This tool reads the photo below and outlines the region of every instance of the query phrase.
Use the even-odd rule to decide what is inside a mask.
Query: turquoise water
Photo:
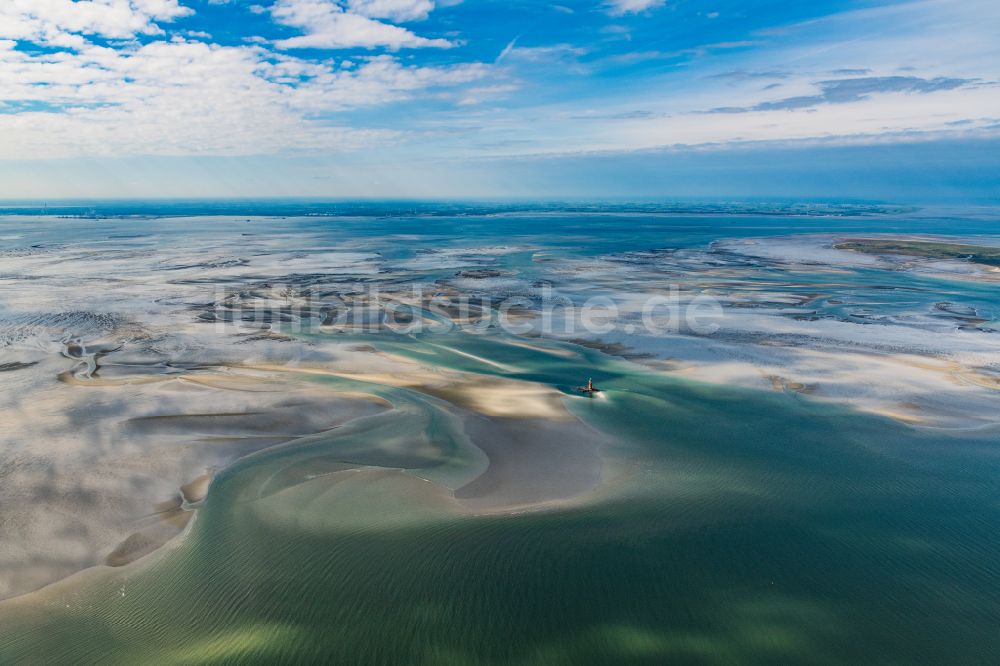
[[[464,431],[461,407],[423,390],[333,376],[286,373],[325,390],[369,393],[391,403],[394,409],[244,457],[219,473],[188,531],[165,548],[123,570],[103,568],[0,606],[0,663],[255,663],[489,664],[668,663],[994,663],[1000,656],[1000,565],[998,559],[1000,440],[996,427],[967,431],[914,427],[793,392],[770,392],[689,381],[566,342],[532,339],[530,347],[496,329],[480,336],[459,332],[402,336],[387,331],[353,335],[289,332],[301,341],[363,344],[452,373],[538,384],[562,393],[572,415],[604,436],[605,484],[590,498],[543,510],[479,515],[456,510],[447,491],[474,479],[488,463]],[[323,243],[350,241],[381,251],[388,261],[412,257],[420,248],[522,243],[572,257],[595,256],[660,247],[701,247],[720,238],[919,227],[921,233],[988,235],[990,220],[929,218],[754,218],[546,219],[510,218],[271,220],[267,234],[318,234]],[[809,283],[800,289],[813,293],[841,284],[839,294],[883,294],[884,313],[898,316],[951,297],[975,305],[988,318],[999,303],[991,285],[868,269],[832,276],[753,268],[754,285]],[[160,220],[127,225],[143,234],[191,238],[193,226]],[[544,271],[527,252],[503,255],[496,265],[536,277]],[[122,221],[72,222],[83,236],[122,230]],[[593,399],[574,394],[585,373],[603,390]],[[229,220],[204,234],[231,235],[248,223]],[[39,226],[39,242],[57,242],[56,226]],[[450,268],[423,272],[423,280],[454,276]],[[811,305],[837,316],[843,305]]]
[[[0,652],[6,660],[204,663],[255,660],[422,663],[608,663],[677,660],[730,662],[987,661],[995,654],[1000,574],[995,558],[997,456],[995,435],[955,437],[914,432],[906,427],[787,396],[775,397],[666,380],[593,355],[609,399],[576,403],[575,413],[616,438],[610,457],[635,468],[626,486],[596,506],[516,516],[455,516],[412,498],[412,478],[390,476],[347,487],[305,478],[311,473],[364,464],[423,470],[439,461],[379,449],[387,424],[374,423],[318,441],[279,448],[239,461],[218,478],[189,535],[137,572],[102,574],[71,595],[70,609],[56,602],[6,610]],[[423,404],[416,418],[444,459],[453,453],[448,424],[434,421],[437,405]],[[571,376],[574,367],[551,356],[529,373],[533,380],[559,384]],[[388,390],[383,394],[401,406],[413,399],[405,390]],[[479,339],[479,354],[492,343]]]

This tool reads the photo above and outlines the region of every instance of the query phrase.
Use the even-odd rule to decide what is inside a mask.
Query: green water
[[[1000,565],[995,548],[998,516],[996,432],[953,434],[911,428],[789,395],[741,391],[674,380],[584,349],[576,359],[509,346],[502,337],[458,334],[425,340],[382,337],[378,348],[469,373],[496,374],[501,370],[453,350],[512,365],[511,376],[571,391],[583,362],[605,390],[603,399],[568,399],[571,411],[614,441],[603,454],[621,477],[590,503],[545,512],[475,516],[453,512],[426,479],[451,487],[479,474],[485,462],[465,438],[448,403],[407,390],[304,375],[303,381],[328,383],[331,389],[369,390],[397,407],[334,431],[248,456],[220,474],[185,537],[136,566],[95,572],[49,589],[41,599],[0,606],[0,663],[263,663],[480,664],[675,663],[996,663],[1000,653]]]

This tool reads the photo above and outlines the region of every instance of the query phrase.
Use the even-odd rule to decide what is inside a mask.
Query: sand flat
[[[385,410],[385,403],[369,396],[343,396],[313,385],[298,385],[264,376],[200,376],[197,382],[176,378],[151,383],[97,384],[53,384],[3,412],[7,427],[0,446],[0,598],[22,594],[104,561],[123,564],[148,553],[178,533],[187,519],[178,507],[163,509],[162,503],[178,496],[193,504],[203,499],[211,476],[206,470],[222,467],[247,453]],[[35,434],[29,447],[18,436],[24,432]]]

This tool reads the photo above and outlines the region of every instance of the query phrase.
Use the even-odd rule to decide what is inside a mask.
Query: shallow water
[[[394,269],[414,257],[458,257],[466,266],[504,269],[526,284],[548,278],[572,299],[591,292],[622,294],[659,280],[750,295],[808,294],[809,319],[748,307],[751,328],[768,323],[770,340],[706,337],[704,345],[736,345],[740,354],[768,354],[782,338],[781,353],[841,353],[841,327],[850,327],[867,353],[915,353],[959,363],[966,353],[988,367],[998,300],[992,284],[917,266],[858,266],[763,260],[708,250],[713,241],[900,230],[988,239],[993,219],[885,212],[874,218],[724,217],[533,216],[358,219],[91,221],[6,220],[0,228],[9,248],[52,243],[61,257],[80,252],[85,262],[22,267],[5,263],[3,319],[12,342],[4,352],[40,363],[11,373],[32,390],[48,391],[43,375],[55,369],[40,342],[69,334],[120,340],[125,348],[102,355],[95,377],[132,376],[155,350],[170,363],[197,362],[192,377],[216,377],[265,360],[282,382],[339,395],[370,394],[392,407],[237,457],[220,470],[184,534],[128,567],[93,569],[39,591],[0,603],[0,662],[201,663],[255,662],[410,663],[775,663],[991,663],[1000,655],[1000,568],[997,561],[999,429],[987,421],[976,428],[915,426],[860,411],[819,387],[816,394],[696,381],[549,336],[522,338],[499,330],[401,335],[388,331],[339,333],[276,322],[269,329],[290,339],[235,347],[231,331],[175,328],[196,318],[218,283],[258,293],[274,282],[332,289],[374,280],[388,291],[415,280],[445,288],[459,268]],[[478,422],[508,433],[549,422],[475,413],[477,383],[450,395],[447,387],[470,380],[515,382],[556,392],[574,418],[545,436],[563,448],[536,451],[542,480],[567,481],[558,502],[470,512],[459,490],[488,471],[491,461],[475,443]],[[75,295],[74,310],[128,316],[145,327],[145,336],[75,318],[71,326],[26,306],[37,282]],[[436,383],[410,384],[362,359],[345,368],[318,353],[360,345],[440,372]],[[281,263],[319,246],[377,257],[350,260],[334,272],[283,272]],[[181,281],[161,277],[186,249],[202,256],[251,256],[248,268],[187,268]],[[92,295],[79,279],[105,243],[121,282]],[[939,301],[958,301],[977,310],[976,331],[936,314]],[[581,451],[585,430],[601,441],[598,485],[580,481],[594,465]],[[139,400],[132,387],[91,387],[86,376],[66,392],[116,391],[125,404]],[[986,388],[963,398],[976,413],[996,395]],[[266,245],[240,246],[243,229],[267,235]],[[966,418],[957,406],[926,400],[946,418]],[[589,375],[603,391],[591,398],[574,391]],[[651,258],[628,254],[656,248],[682,250]],[[209,287],[189,285],[197,275],[211,279]],[[98,284],[110,274],[96,271],[85,279]],[[151,236],[108,239],[127,230]]]

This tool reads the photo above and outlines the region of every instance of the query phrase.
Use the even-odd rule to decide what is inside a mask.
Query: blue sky
[[[891,199],[1000,197],[1000,4],[992,0],[921,0],[916,2],[676,0],[566,0],[559,3],[479,0],[3,0],[0,4],[0,198],[196,196],[470,197],[677,196],[859,197]]]

